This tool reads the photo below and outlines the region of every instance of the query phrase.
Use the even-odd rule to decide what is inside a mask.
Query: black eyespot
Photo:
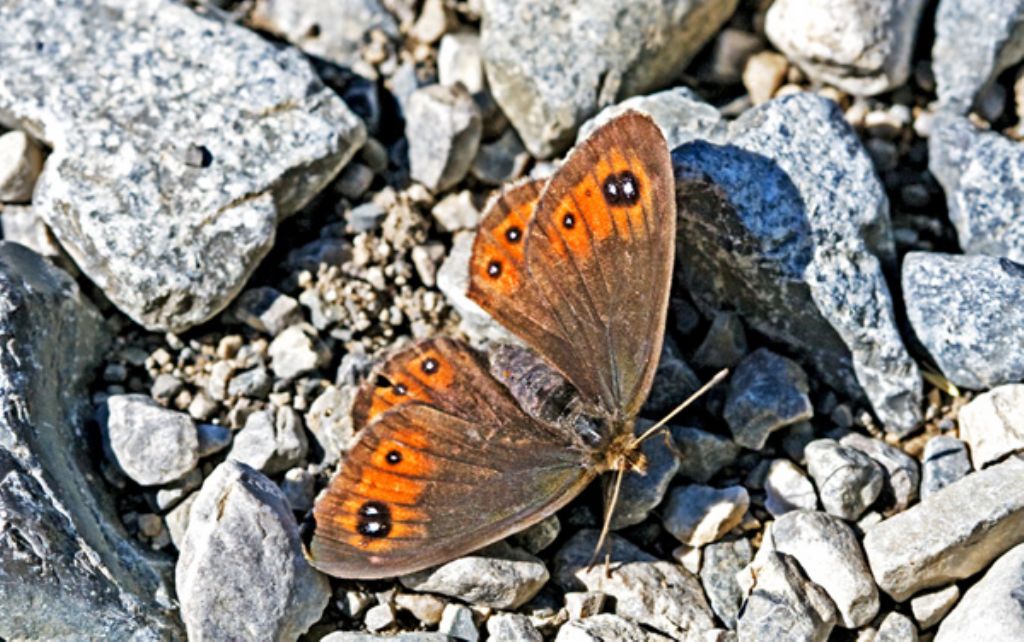
[[[605,180],[603,186],[603,192],[605,200],[609,205],[616,206],[626,206],[633,205],[639,200],[640,192],[639,184],[635,175],[632,172],[624,171],[617,174],[611,174]]]
[[[392,522],[390,512],[386,505],[380,502],[374,501],[368,501],[361,506],[358,512],[360,518],[357,527],[358,532],[364,536],[380,538],[387,536],[391,529]]]
[[[519,227],[513,226],[507,229],[505,233],[506,239],[511,243],[517,243],[521,238],[521,231]]]
[[[394,465],[398,464],[402,461],[402,457],[401,453],[397,450],[391,450],[386,454],[385,458],[388,463]]]
[[[436,359],[432,358],[427,358],[422,362],[421,367],[422,371],[427,374],[432,374],[438,371],[439,365]]]
[[[498,260],[494,260],[489,263],[487,268],[487,272],[490,277],[495,278],[499,277],[501,274],[501,264]]]
[[[408,393],[407,387],[403,384],[399,383],[394,386],[394,394],[401,396],[403,396]]]
[[[378,374],[375,380],[375,386],[378,388],[388,388],[392,386],[391,382],[387,378],[382,375]]]
[[[566,213],[563,218],[563,226],[567,229],[572,229],[575,225],[575,216],[571,213]]]

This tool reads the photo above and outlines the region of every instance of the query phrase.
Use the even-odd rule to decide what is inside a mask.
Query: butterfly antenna
[[[610,525],[619,496],[626,468],[624,464],[617,467],[615,480],[610,498],[606,506],[602,528],[599,538],[588,566],[592,566],[605,545],[606,539],[610,530]],[[606,559],[606,575],[608,571],[607,567],[608,561]]]
[[[702,396],[709,390],[726,378],[729,373],[728,369],[723,369],[691,395],[650,428],[636,438],[631,442],[630,449],[634,449],[645,441],[659,430],[673,418]]]

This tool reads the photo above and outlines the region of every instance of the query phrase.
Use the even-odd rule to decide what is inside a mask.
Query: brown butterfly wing
[[[652,119],[636,112],[628,112],[603,126],[576,148],[540,194],[525,236],[521,264],[495,249],[504,239],[488,231],[505,229],[496,220],[501,209],[491,208],[471,260],[470,297],[520,337],[572,382],[583,396],[612,416],[632,416],[639,410],[649,391],[662,344],[673,261],[676,220],[673,173],[665,139]]]
[[[398,380],[418,383],[414,393],[376,412],[314,508],[315,530],[310,545],[311,562],[322,571],[340,577],[369,579],[404,574],[452,559],[531,525],[557,510],[582,490],[595,475],[590,454],[571,433],[528,417],[487,370],[481,357],[466,346],[448,339],[425,342],[394,356],[382,370]],[[424,370],[428,358],[436,362]],[[380,388],[367,389],[379,395]]]

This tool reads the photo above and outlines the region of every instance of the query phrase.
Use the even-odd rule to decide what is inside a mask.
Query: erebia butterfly
[[[379,578],[404,574],[447,561],[533,525],[566,504],[603,471],[643,468],[634,431],[635,418],[648,394],[661,351],[673,264],[676,221],[674,182],[669,152],[661,131],[650,118],[632,110],[608,122],[576,147],[549,181],[528,181],[509,188],[491,203],[481,223],[470,260],[469,297],[523,341],[544,362],[571,384],[576,394],[552,416],[526,411],[507,384],[492,374],[488,360],[462,342],[441,338],[423,341],[390,357],[357,394],[352,415],[363,431],[315,507],[310,559],[319,570],[343,578]]]

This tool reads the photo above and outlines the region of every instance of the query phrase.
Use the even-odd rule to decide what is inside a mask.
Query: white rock
[[[439,47],[437,64],[439,84],[451,86],[458,82],[462,83],[470,93],[475,93],[483,90],[486,86],[480,50],[480,39],[478,34],[474,32],[448,33],[442,37]]]
[[[689,485],[674,489],[670,494],[662,516],[662,520],[667,530],[682,543],[691,546],[700,546],[717,540],[723,535],[740,523],[749,506],[749,496],[745,488],[737,486],[720,489],[702,485]]]
[[[23,132],[15,130],[0,135],[0,201],[10,203],[27,202],[31,200],[36,181],[42,169],[43,161],[42,152],[37,144]]]
[[[911,610],[921,629],[929,629],[940,621],[953,607],[960,598],[960,592],[958,586],[953,584],[945,588],[920,594],[910,600]]]
[[[812,483],[800,468],[787,459],[776,459],[771,462],[764,483],[764,489],[766,494],[765,507],[773,516],[778,517],[792,510],[799,509],[805,509],[814,510],[818,504],[816,492]]]
[[[1007,384],[995,388],[978,396],[959,410],[958,419],[961,438],[969,445],[973,468],[979,469],[1010,454],[1024,449],[1024,384]]]
[[[1021,608],[1021,595],[1024,590],[1024,545],[1018,545],[1001,556],[975,585],[968,589],[959,603],[941,624],[934,638],[935,642],[960,642],[966,640],[983,640],[991,642],[1015,641],[1024,639],[1024,615]]]

